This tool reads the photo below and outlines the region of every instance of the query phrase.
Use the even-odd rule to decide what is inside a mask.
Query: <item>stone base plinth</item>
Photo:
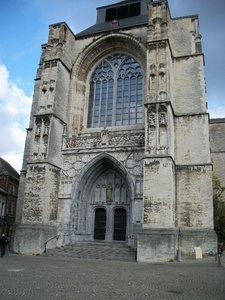
[[[181,254],[188,256],[195,254],[194,247],[200,247],[203,255],[207,255],[210,253],[215,253],[217,248],[217,237],[214,231],[210,229],[194,230],[182,230],[179,238],[179,248],[178,246],[178,230],[150,229],[141,229],[138,235],[137,248],[137,261],[142,262],[160,262],[174,260],[178,258],[176,256],[178,248]]]
[[[14,240],[13,247],[14,252],[21,254],[41,254],[44,252],[45,248],[45,242],[50,239],[57,235],[57,230],[55,226],[45,225],[27,224],[23,224],[25,225],[17,225],[15,228]],[[55,238],[47,244],[47,248],[52,248],[56,246],[56,240]]]
[[[137,261],[142,262],[160,262],[167,261],[175,259],[175,254],[176,234],[175,230],[168,230],[160,229],[156,230],[148,229],[143,229],[138,233],[137,252]]]
[[[201,247],[202,253],[204,255],[206,255],[210,253],[215,253],[217,250],[217,236],[214,230],[210,229],[205,229],[203,230],[182,230],[182,235],[180,239],[180,249],[183,255],[194,255],[195,253],[194,247]]]

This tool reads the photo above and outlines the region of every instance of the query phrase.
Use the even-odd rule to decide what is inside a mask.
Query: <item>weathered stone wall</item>
[[[48,164],[34,164],[28,166],[26,178],[26,189],[24,193],[22,223],[37,223],[54,224],[57,220],[58,193],[59,169],[55,167]]]
[[[14,251],[21,253],[42,253],[44,250],[44,243],[57,234],[55,223],[56,225],[58,214],[58,195],[59,169],[51,165],[44,163],[46,164],[29,164],[27,169],[26,180],[23,181],[25,188],[21,192],[20,196],[22,200],[19,205],[19,214],[17,217],[17,223],[14,242]]]
[[[205,229],[203,230],[181,230],[182,236],[180,237],[179,248],[181,251],[182,255],[192,256],[195,254],[194,247],[201,247],[203,255],[208,255],[209,253],[213,253],[217,252],[217,238],[214,231],[209,229]]]
[[[54,112],[58,118],[65,122],[66,124],[67,120],[68,112],[69,108],[68,105],[69,93],[70,73],[62,64],[59,64],[57,70],[57,83],[55,92],[54,103]]]
[[[45,242],[56,235],[57,233],[56,227],[54,226],[49,225],[45,224],[21,224],[17,226],[16,227],[16,228],[14,240],[14,251],[15,253],[24,254],[40,254],[44,252],[45,248]],[[50,243],[48,243],[48,248],[55,247],[56,245],[56,241],[54,240]]]
[[[225,129],[225,119],[214,119],[210,120],[209,128],[210,136],[210,143],[211,157],[213,165],[213,174],[218,177],[222,186],[225,187],[225,173],[224,169],[225,161],[225,141],[224,137]]]
[[[15,224],[16,226],[21,223],[22,219],[23,205],[23,197],[25,188],[26,180],[26,174],[25,172],[21,172],[20,175],[20,182],[18,190],[18,198],[16,208],[16,215]]]
[[[174,164],[171,158],[145,158],[144,163],[144,189],[143,193],[144,203],[143,211],[144,217],[143,228],[174,228],[174,224],[175,218],[174,214],[175,196],[175,181]]]
[[[200,42],[200,38],[198,30],[198,18],[197,14],[192,16],[188,17],[175,18],[171,20],[170,19],[169,30],[169,38],[174,57],[181,56],[189,56],[196,53],[196,42]]]
[[[174,111],[176,115],[191,114],[197,114],[206,113],[205,92],[205,87],[203,67],[203,56],[192,56],[190,55],[185,57],[179,58],[175,58],[173,62],[173,86],[176,88],[173,88],[173,105]]]
[[[176,164],[191,165],[206,164],[210,164],[211,162],[210,154],[209,149],[209,143],[208,120],[208,114],[200,115],[190,115],[174,118],[175,130],[175,158]]]
[[[55,164],[57,161],[57,165],[61,166],[62,164],[62,159],[61,152],[57,150],[60,149],[62,144],[62,139],[64,126],[63,128],[64,123],[59,119],[54,117],[53,116],[51,123],[51,127],[49,137],[48,145],[47,149],[47,153],[48,161],[53,164]]]
[[[212,166],[202,166],[176,166],[176,185],[177,189],[176,196],[176,227],[184,229],[203,229],[208,228],[213,230],[213,208],[212,185]]]
[[[212,184],[212,168],[209,147],[208,115],[206,111],[204,73],[203,68],[204,63],[199,32],[197,16],[171,19],[167,1],[150,2],[148,25],[138,26],[102,33],[98,32],[88,37],[76,37],[65,23],[54,24],[50,26],[48,42],[42,46],[42,53],[36,79],[30,123],[25,148],[23,177],[20,189],[18,223],[15,240],[15,249],[21,253],[42,253],[44,241],[59,233],[58,245],[79,240],[93,239],[94,217],[96,207],[105,207],[109,218],[107,239],[112,239],[113,231],[113,212],[117,207],[124,208],[127,213],[127,243],[138,249],[138,261],[162,261],[174,259],[177,245],[177,232],[179,227],[183,230],[182,251],[186,254],[192,251],[194,246],[201,246],[204,252],[211,251],[216,240],[213,229]],[[122,127],[100,128],[87,128],[88,105],[91,74],[100,61],[113,53],[125,53],[135,58],[140,64],[143,74],[143,124]],[[98,194],[93,185],[104,176],[112,179],[107,171],[114,175],[114,189],[123,184],[125,196],[118,197],[118,190],[115,198],[110,205],[102,194],[95,200],[94,193]],[[216,155],[216,147],[213,156],[217,165],[223,154]],[[101,193],[106,193],[102,184]],[[219,144],[219,136],[214,141]]]
[[[157,230],[141,229],[138,234],[137,255],[137,262],[162,262],[167,261],[174,260],[175,254],[175,249],[176,239],[174,230]]]

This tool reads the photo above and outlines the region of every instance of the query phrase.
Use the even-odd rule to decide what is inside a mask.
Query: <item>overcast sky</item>
[[[21,170],[26,131],[28,125],[34,82],[35,77],[41,53],[41,44],[47,43],[48,35],[49,25],[60,22],[65,21],[75,34],[87,28],[95,23],[96,19],[96,7],[112,4],[118,2],[111,0],[20,0],[1,0],[0,3],[0,142],[0,156],[11,164],[18,172]],[[207,91],[206,98],[208,105],[208,109],[211,118],[218,118],[225,117],[225,20],[225,0],[168,0],[172,18],[195,14],[199,14],[200,32],[202,39],[203,51],[205,55],[205,74]]]

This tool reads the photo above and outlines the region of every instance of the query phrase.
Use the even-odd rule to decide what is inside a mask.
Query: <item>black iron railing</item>
[[[58,240],[58,239],[60,235],[57,235],[47,240],[44,244],[45,248],[44,253],[46,253],[47,247],[47,243],[52,240],[54,239]]]

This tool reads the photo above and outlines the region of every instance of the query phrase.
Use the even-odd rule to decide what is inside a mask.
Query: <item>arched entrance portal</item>
[[[96,158],[84,169],[78,178],[75,190],[74,200],[72,210],[72,230],[71,241],[82,240],[100,240],[111,241],[116,240],[129,242],[130,237],[133,236],[132,228],[133,230],[132,221],[134,190],[133,183],[126,171],[119,161],[105,153],[104,156]]]
[[[96,208],[95,215],[94,232],[94,239],[101,240],[105,240],[106,224],[106,210],[103,208],[98,208],[97,210]]]
[[[104,172],[97,177],[93,183],[92,187],[88,196],[88,214],[89,216],[94,213],[94,218],[93,222],[94,226],[93,238],[97,240],[104,240],[108,241],[117,240],[124,241],[126,240],[127,218],[127,213],[130,209],[130,200],[129,196],[126,182],[124,178],[113,169],[109,169]]]

